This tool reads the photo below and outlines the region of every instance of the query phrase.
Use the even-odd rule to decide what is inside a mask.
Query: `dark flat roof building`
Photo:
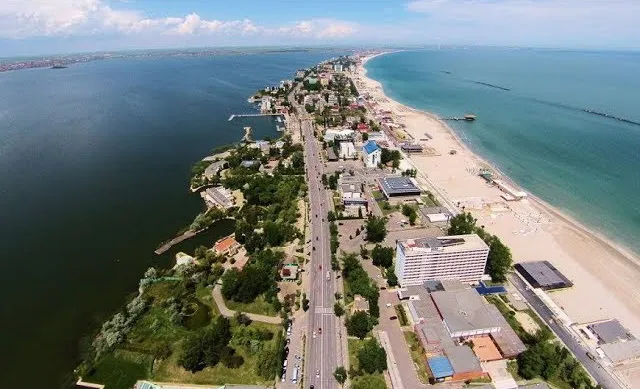
[[[515,265],[515,269],[535,288],[540,288],[544,290],[550,290],[570,287],[574,285],[548,261],[539,261],[535,262],[531,262],[519,263]]]
[[[598,337],[600,343],[613,343],[621,341],[625,341],[634,339],[633,335],[630,334],[616,319],[594,324],[587,327]]]
[[[378,179],[378,184],[380,189],[388,200],[390,197],[414,196],[420,196],[421,191],[414,179],[410,177],[387,177]]]

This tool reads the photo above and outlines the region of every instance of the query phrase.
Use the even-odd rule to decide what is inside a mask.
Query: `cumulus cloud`
[[[256,25],[250,20],[212,20],[204,19],[196,13],[186,15],[161,18],[149,18],[140,11],[133,9],[114,8],[103,0],[1,0],[0,5],[0,38],[25,38],[43,36],[93,35],[104,33],[131,34],[158,34],[182,36],[209,35],[219,34],[228,35],[250,35],[254,34],[285,35],[296,37],[323,38],[334,38],[348,36],[356,31],[355,25],[344,21],[323,19],[300,21],[280,27],[268,27]]]

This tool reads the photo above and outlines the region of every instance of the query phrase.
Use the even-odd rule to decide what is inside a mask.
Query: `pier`
[[[270,116],[282,116],[285,114],[279,113],[257,113],[253,114],[233,114],[229,117],[228,121],[232,121],[234,118],[239,117],[251,117]]]
[[[158,248],[154,252],[158,255],[162,254],[170,249],[173,245],[177,244],[194,236],[200,231],[196,232],[189,230],[183,234],[172,239]]]

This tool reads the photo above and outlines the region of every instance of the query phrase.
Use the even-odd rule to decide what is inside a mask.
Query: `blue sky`
[[[157,48],[209,46],[306,45],[448,44],[463,45],[496,45],[574,48],[640,49],[640,29],[636,24],[640,9],[640,0],[328,0],[318,1],[294,0],[0,0],[0,56],[144,48]]]

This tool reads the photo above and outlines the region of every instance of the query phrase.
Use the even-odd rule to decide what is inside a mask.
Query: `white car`
[[[313,331],[313,339],[317,338],[316,337],[316,333],[317,332]]]
[[[391,303],[387,303],[386,306],[386,307],[390,307],[393,305]]]
[[[320,378],[320,372],[318,369],[316,372],[316,378]]]

